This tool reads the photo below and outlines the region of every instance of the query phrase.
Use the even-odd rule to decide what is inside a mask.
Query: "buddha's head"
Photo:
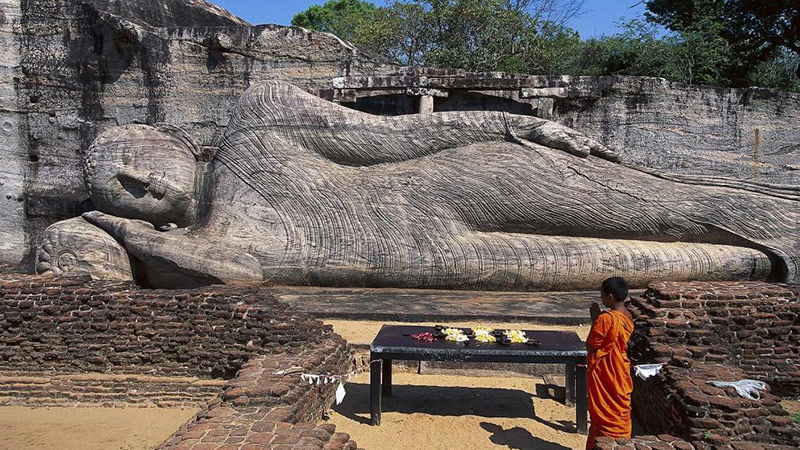
[[[87,151],[85,171],[86,180],[93,203],[98,210],[116,216],[143,220],[156,224],[176,223],[180,226],[188,225],[192,221],[197,167],[196,158],[197,150],[189,138],[179,130],[170,128],[156,128],[144,125],[129,125],[114,128],[99,135]]]

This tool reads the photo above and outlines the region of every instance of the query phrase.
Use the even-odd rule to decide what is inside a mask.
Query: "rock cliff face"
[[[409,71],[360,51],[332,35],[273,25],[252,26],[215,6],[201,0],[0,0],[0,265],[0,269],[33,271],[35,245],[46,226],[90,208],[82,171],[85,150],[99,133],[119,124],[164,122],[183,128],[201,148],[214,146],[228,123],[230,110],[248,86],[274,78],[291,82],[315,94],[332,97],[337,77],[386,76]],[[518,108],[520,104],[530,113],[552,118],[589,134],[618,149],[633,163],[685,174],[724,175],[773,183],[800,185],[800,125],[800,96],[761,90],[736,90],[678,86],[659,79],[541,77],[541,87],[532,89],[503,82],[493,90],[481,87],[480,78],[454,80],[457,95],[437,99],[435,110]],[[759,146],[756,152],[755,129],[759,130]]]
[[[358,109],[374,113],[417,111],[403,94],[411,92],[431,97],[434,111],[501,110],[518,114],[531,114],[558,121],[589,135],[624,155],[626,163],[676,174],[699,176],[724,176],[754,182],[800,186],[800,94],[784,93],[761,88],[734,89],[684,85],[660,78],[607,76],[599,77],[545,76],[494,73],[467,73],[460,70],[424,69],[404,70],[390,76],[348,77],[335,80],[332,100],[347,102]]]
[[[53,222],[78,215],[88,197],[82,171],[84,152],[97,134],[110,127],[132,123],[169,123],[185,129],[200,146],[211,145],[228,121],[228,111],[250,84],[274,78],[289,80],[313,90],[327,87],[333,77],[357,73],[379,73],[389,67],[376,59],[363,55],[333,35],[314,33],[298,28],[265,25],[255,27],[202,0],[0,0],[0,135],[2,206],[0,210],[0,263],[8,269],[32,271],[33,249],[42,231]]]
[[[554,100],[553,119],[580,130],[621,151],[625,156],[626,162],[671,173],[702,176],[722,176],[754,182],[790,185],[800,189],[800,95],[759,88],[734,89],[684,85],[657,78],[621,77],[589,78],[581,77],[570,80],[568,94]]]

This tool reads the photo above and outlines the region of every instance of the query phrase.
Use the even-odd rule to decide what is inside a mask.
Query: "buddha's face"
[[[188,144],[175,136],[145,125],[131,125],[112,129],[98,136],[87,152],[86,178],[94,205],[100,211],[122,217],[145,220],[155,224],[174,223],[183,226],[188,224],[193,206],[196,164],[194,156]]]

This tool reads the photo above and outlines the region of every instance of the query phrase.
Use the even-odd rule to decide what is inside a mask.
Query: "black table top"
[[[466,343],[459,343],[452,341],[448,341],[442,338],[430,343],[418,341],[410,335],[423,332],[435,332],[434,327],[428,326],[394,326],[384,325],[379,332],[370,347],[371,352],[378,354],[402,354],[410,357],[414,356],[427,357],[435,357],[435,359],[460,359],[466,357],[476,357],[476,361],[483,356],[504,356],[518,358],[522,361],[527,358],[555,357],[582,358],[587,354],[585,345],[576,333],[563,331],[546,331],[524,330],[528,338],[539,341],[541,345],[532,346],[524,343],[518,344],[504,345],[499,343],[485,343],[476,341],[472,339]]]

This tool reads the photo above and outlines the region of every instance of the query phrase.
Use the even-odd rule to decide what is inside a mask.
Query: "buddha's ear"
[[[196,161],[206,161],[206,153],[194,141],[189,134],[179,127],[161,122],[154,125],[159,131],[169,134],[183,142],[191,151],[194,156]]]

